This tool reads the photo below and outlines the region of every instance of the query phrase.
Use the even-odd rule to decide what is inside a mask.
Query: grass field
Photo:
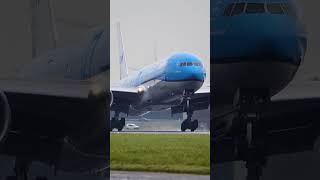
[[[111,159],[111,170],[140,171],[165,172],[201,174],[210,174],[210,135],[167,135],[163,134],[159,135],[157,134],[153,135],[147,134],[111,134],[111,153],[110,151]]]

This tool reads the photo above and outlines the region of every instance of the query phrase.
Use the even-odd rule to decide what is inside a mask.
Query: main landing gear
[[[188,128],[189,129],[193,132],[194,131],[198,128],[198,119],[192,120],[193,111],[191,107],[190,102],[191,98],[189,97],[194,93],[186,91],[185,90],[186,102],[183,108],[184,110],[187,114],[187,119],[184,120],[181,125],[181,131],[185,132]]]
[[[189,112],[187,112],[187,119],[184,120],[181,125],[181,131],[183,131],[183,132],[187,130],[188,129],[189,129],[193,132],[194,131],[198,128],[198,120],[191,120],[191,119],[193,112],[191,111]]]
[[[28,180],[28,173],[30,162],[28,160],[24,159],[22,159],[16,158],[15,163],[14,169],[15,175],[16,176],[9,176],[5,179],[8,180]],[[36,176],[35,180],[47,180],[47,177],[41,176],[37,177]]]
[[[235,134],[235,138],[238,143],[238,147],[239,153],[242,159],[246,162],[247,174],[247,180],[259,180],[262,174],[263,167],[266,165],[266,156],[264,152],[267,132],[264,125],[263,120],[261,117],[263,110],[266,109],[270,101],[270,97],[268,89],[239,89],[235,98],[235,105],[239,107],[238,117],[235,119],[240,122],[240,130]]]
[[[115,116],[111,119],[110,131],[114,130],[112,129],[117,129],[118,131],[122,131],[122,130],[125,125],[125,118],[121,117],[123,118],[119,119],[119,114],[120,114],[119,112],[115,112]]]

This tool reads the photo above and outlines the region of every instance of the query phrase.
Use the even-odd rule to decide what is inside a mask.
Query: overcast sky
[[[157,54],[159,60],[164,59],[176,52],[187,52],[195,54],[202,59],[207,71],[208,76],[206,82],[210,82],[209,76],[210,66],[210,0],[134,0],[111,0],[111,24],[110,28],[111,42],[110,41],[111,49],[110,53],[111,59],[111,85],[119,81],[119,65],[117,32],[116,23],[120,21],[126,51],[127,61],[129,68],[129,74],[133,72],[133,69],[139,69],[146,65],[154,62],[154,44],[157,44]]]
[[[298,80],[303,80],[303,81],[311,77],[316,75],[320,77],[320,60],[319,62],[320,53],[319,49],[320,45],[320,35],[319,14],[319,5],[320,5],[319,1],[313,1],[297,0],[299,7],[302,12],[303,19],[305,24],[306,24],[308,35],[308,44],[307,53],[305,59],[300,68],[298,73],[295,78]]]

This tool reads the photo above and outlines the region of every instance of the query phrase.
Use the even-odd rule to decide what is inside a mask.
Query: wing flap
[[[0,79],[0,89],[6,93],[17,94],[31,94],[36,95],[55,96],[59,97],[80,98],[87,98],[91,95],[97,95],[103,93],[107,91],[106,85],[103,83],[97,82],[96,79],[84,80],[35,80],[13,79]]]
[[[112,86],[111,91],[113,95],[113,103],[116,104],[124,104],[129,105],[135,102],[137,102],[140,96],[140,94],[138,92],[137,88],[129,88],[117,87],[113,87]]]

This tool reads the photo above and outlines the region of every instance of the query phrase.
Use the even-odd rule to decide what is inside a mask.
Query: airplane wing
[[[112,97],[112,101],[111,110],[118,111],[129,114],[130,105],[136,102],[138,102],[141,94],[138,92],[138,88],[130,88],[116,87],[112,87],[111,89]],[[131,113],[134,113],[134,110],[131,110]]]
[[[206,86],[206,87],[201,88],[192,95],[190,102],[191,108],[195,111],[199,110],[208,109],[210,104],[210,86]],[[181,105],[177,106],[175,106],[171,108],[172,110],[172,114],[179,113],[183,113],[183,106]]]
[[[89,158],[86,158],[86,162],[67,160],[61,163],[61,169],[72,169],[77,162],[77,168],[85,170],[96,167],[107,167],[107,141],[105,137],[108,123],[101,113],[105,114],[105,108],[104,103],[106,92],[109,92],[109,88],[100,82],[99,78],[93,78],[85,81],[67,80],[53,80],[43,81],[39,80],[7,79],[0,79],[0,89],[6,97],[10,110],[11,118],[6,119],[10,128],[5,127],[1,122],[0,127],[1,134],[6,134],[5,138],[1,139],[3,149],[2,153],[15,156],[29,151],[29,146],[25,146],[25,143],[38,142],[41,147],[50,142],[50,140],[36,141],[39,137],[47,137],[57,141],[62,137],[69,137],[69,142],[63,144],[73,144],[73,148],[66,149],[65,153],[69,153],[74,155],[78,153],[81,158],[85,158],[82,154],[88,156],[95,155],[100,158],[91,158],[93,164],[89,164]],[[38,160],[42,162],[48,162],[53,155],[47,152],[54,152],[54,148],[58,147],[58,145],[51,149],[43,150],[43,158]],[[6,110],[1,102],[1,111]],[[102,160],[99,165],[97,159]],[[32,157],[35,161],[38,157]],[[91,147],[98,147],[95,149],[89,148]]]
[[[118,104],[122,103],[127,104],[131,104],[133,102],[137,101],[139,97],[138,89],[136,88],[130,88],[116,87],[112,87],[111,90],[113,96],[113,100],[114,104]]]
[[[320,130],[320,124],[319,120],[320,116],[320,82],[314,82],[294,83],[289,86],[271,99],[271,104],[262,115],[262,119],[267,132],[265,151],[266,155],[274,155],[306,151],[319,150],[318,143],[317,142]],[[237,160],[241,160],[241,156],[236,153],[236,141],[230,136],[225,134],[224,136],[219,136],[212,138],[213,152],[212,156],[215,163],[219,163]]]
[[[85,99],[89,97],[90,94],[98,94],[104,92],[103,87],[90,81],[75,81],[71,80],[67,81],[68,80],[60,81],[40,81],[16,80],[0,79],[0,84],[1,90],[6,93],[15,94],[26,94],[24,95],[31,94],[36,95],[55,96],[59,97],[80,98]]]
[[[197,91],[195,93],[192,97],[191,99],[191,103],[193,107],[194,110],[197,110],[208,109],[208,108],[210,104],[210,86],[206,86],[208,87],[201,88]]]

